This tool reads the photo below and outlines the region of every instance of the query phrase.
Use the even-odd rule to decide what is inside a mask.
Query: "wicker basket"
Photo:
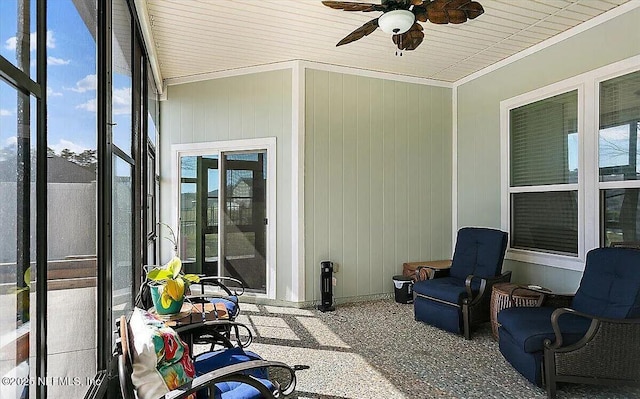
[[[509,294],[512,289],[518,286],[518,284],[510,283],[498,283],[493,286],[490,304],[490,317],[492,329],[492,335],[496,341],[498,338],[498,329],[499,325],[497,321],[497,315],[499,311],[513,306],[516,307],[537,307],[541,295],[534,292],[523,290],[516,291],[512,297],[514,304],[510,303]]]

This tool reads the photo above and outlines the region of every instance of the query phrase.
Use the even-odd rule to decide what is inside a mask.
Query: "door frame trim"
[[[277,158],[276,149],[276,137],[193,143],[175,144],[171,146],[172,159],[171,176],[172,195],[170,204],[172,225],[179,226],[180,186],[180,156],[197,156],[219,154],[223,152],[266,150],[267,158],[267,183],[266,214],[268,219],[266,243],[267,250],[266,265],[266,294],[250,293],[244,293],[247,295],[271,299],[276,299],[276,242],[276,227],[277,223],[276,214],[276,162]]]

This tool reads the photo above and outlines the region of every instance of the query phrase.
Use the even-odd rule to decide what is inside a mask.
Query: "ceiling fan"
[[[385,32],[393,35],[392,39],[399,50],[415,50],[422,42],[424,37],[423,28],[418,22],[429,22],[437,24],[459,24],[475,18],[484,13],[484,9],[480,3],[470,0],[381,0],[381,4],[364,3],[360,2],[330,1],[321,1],[325,6],[346,11],[360,11],[365,12],[382,11],[383,15],[366,23],[342,39],[336,46],[339,46],[350,43],[370,34],[379,27]]]

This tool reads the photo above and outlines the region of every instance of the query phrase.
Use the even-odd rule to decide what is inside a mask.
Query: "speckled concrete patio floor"
[[[277,360],[292,364],[309,364],[310,369],[298,372],[298,383],[293,398],[360,399],[389,398],[407,399],[446,398],[546,398],[545,392],[524,379],[501,355],[488,323],[475,331],[471,341],[413,320],[413,305],[399,304],[390,299],[337,306],[336,311],[323,313],[313,309],[295,309],[242,303],[242,314],[238,320],[250,326],[256,338],[249,349],[269,360]],[[559,386],[558,398],[640,398],[640,388],[564,384]]]

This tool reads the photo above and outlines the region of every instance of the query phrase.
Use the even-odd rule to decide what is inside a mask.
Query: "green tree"
[[[60,152],[60,157],[95,172],[97,168],[97,150],[88,149],[78,154],[66,148]]]
[[[82,166],[89,167],[97,163],[97,151],[95,150],[87,149],[79,154],[75,155],[73,159],[74,162]]]
[[[73,160],[76,155],[74,152],[66,148],[61,151],[60,156],[61,157],[70,161],[74,161]]]

